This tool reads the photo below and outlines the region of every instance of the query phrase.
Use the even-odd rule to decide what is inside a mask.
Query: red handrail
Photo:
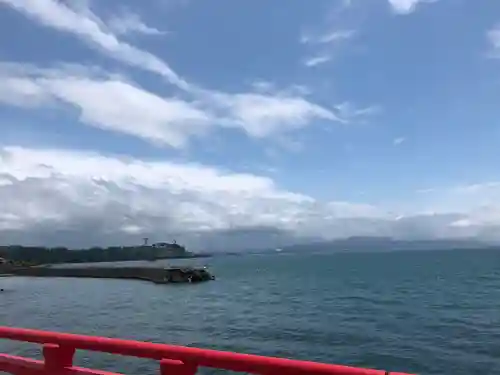
[[[409,375],[407,374],[327,364],[278,358],[169,345],[110,338],[7,327],[0,327],[0,339],[6,339],[43,344],[44,361],[39,361],[27,358],[9,355],[0,353],[0,371],[18,375],[44,375],[55,374],[80,375],[118,375],[113,373],[73,366],[73,357],[76,349],[103,352],[121,355],[159,360],[160,375],[194,375],[200,366],[257,374],[273,374],[288,375],[311,374],[318,375],[322,374],[337,375]]]

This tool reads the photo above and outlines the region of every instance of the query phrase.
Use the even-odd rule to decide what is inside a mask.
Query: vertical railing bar
[[[197,364],[187,363],[179,360],[163,359],[160,362],[160,375],[196,375],[198,367]]]
[[[44,344],[43,347],[44,364],[47,371],[60,370],[69,367],[73,366],[73,359],[75,352],[75,348],[63,346],[56,344],[52,344]]]

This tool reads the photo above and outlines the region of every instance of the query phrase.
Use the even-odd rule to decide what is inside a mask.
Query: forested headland
[[[207,256],[207,254],[197,254],[182,250],[180,253],[172,254],[164,249],[155,248],[150,246],[116,247],[95,247],[84,249],[70,249],[63,247],[55,247],[51,248],[39,246],[20,246],[13,245],[9,246],[0,246],[0,256],[6,260],[13,263],[28,265],[67,263],[113,262],[120,261],[149,260],[172,258],[189,258]]]

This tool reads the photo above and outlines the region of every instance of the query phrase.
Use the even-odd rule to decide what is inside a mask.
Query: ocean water
[[[0,324],[4,325],[126,338],[285,357],[424,374],[462,375],[481,374],[500,374],[500,251],[442,251],[438,252],[401,252],[370,254],[291,254],[253,255],[195,260],[209,266],[217,277],[217,281],[191,285],[159,285],[138,281],[40,278],[0,278],[0,287],[7,290],[0,294]],[[77,364],[124,372],[128,374],[158,374],[155,362],[88,352],[78,352]],[[0,340],[0,351],[40,357],[38,346]],[[202,369],[201,374],[211,374],[214,370]]]

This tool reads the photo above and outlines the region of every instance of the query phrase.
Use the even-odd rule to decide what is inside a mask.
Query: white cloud
[[[308,101],[301,97],[287,94],[266,95],[258,93],[246,93],[227,95],[229,94],[220,93],[211,98],[216,101],[216,105],[222,108],[227,115],[227,125],[239,127],[245,130],[249,135],[260,138],[288,130],[294,130],[308,125],[312,119],[332,121],[342,121],[332,111]]]
[[[160,239],[178,235],[190,241],[200,233],[229,230],[266,228],[277,236],[282,231],[287,232],[289,240],[297,236],[312,236],[318,238],[332,238],[356,235],[378,235],[419,238],[477,236],[489,239],[499,239],[500,207],[493,203],[500,201],[500,184],[486,184],[466,192],[454,189],[444,193],[453,207],[437,207],[434,213],[421,214],[417,211],[394,213],[370,205],[347,202],[320,202],[308,196],[287,191],[281,188],[270,178],[249,174],[239,174],[197,164],[181,164],[164,161],[144,161],[127,157],[107,156],[97,153],[50,149],[33,149],[18,147],[6,147],[0,150],[0,232],[4,241],[21,241],[25,243],[68,243],[87,245],[110,243],[139,242],[143,234]],[[486,192],[489,199],[497,199],[485,207],[483,199],[478,205],[472,204]],[[463,201],[469,201],[471,206],[463,205]],[[250,243],[239,243],[244,247]]]
[[[439,213],[458,213],[467,214],[467,216],[458,219],[466,219],[479,225],[500,225],[500,206],[498,202],[500,202],[500,182],[488,182],[464,185],[445,188],[440,188],[428,189],[425,194],[427,210]]]
[[[330,121],[346,120],[334,114],[335,108],[326,108],[305,99],[304,94],[276,91],[270,93],[254,92],[225,93],[200,87],[188,82],[170,68],[166,62],[154,55],[119,39],[107,25],[93,13],[86,3],[78,2],[70,5],[52,0],[0,0],[43,25],[77,36],[107,55],[122,62],[160,75],[192,98],[192,103],[175,98],[163,98],[141,89],[135,84],[122,82],[122,78],[97,82],[93,77],[90,82],[81,72],[77,78],[64,77],[68,82],[67,87],[60,77],[58,85],[46,83],[43,87],[51,92],[40,92],[40,83],[25,79],[21,83],[26,87],[14,90],[22,101],[31,95],[30,103],[34,103],[42,97],[56,97],[81,109],[82,120],[91,125],[123,132],[177,147],[182,146],[190,135],[198,134],[205,129],[208,123],[242,129],[246,134],[259,137],[268,136],[310,125],[315,118]],[[130,109],[118,114],[112,98],[119,102],[130,104]],[[7,94],[0,92],[6,103],[14,104],[21,102],[14,97],[9,99]],[[322,42],[345,38],[349,35],[344,32],[335,37],[331,35]],[[157,114],[148,113],[148,109],[157,108],[160,103],[167,104]],[[142,129],[137,126],[139,120],[149,124]],[[20,75],[16,75],[8,79],[17,79]],[[172,127],[177,128],[176,132],[172,134]],[[185,125],[185,130],[178,130]],[[138,103],[132,100],[137,97]],[[9,82],[11,86],[17,82]]]
[[[107,21],[107,25],[112,31],[118,35],[123,35],[137,33],[147,35],[165,35],[166,32],[150,26],[146,25],[140,18],[137,14],[127,11],[112,17]]]
[[[404,137],[398,137],[393,140],[393,144],[396,146],[401,144],[405,142],[406,140],[406,138]]]
[[[494,56],[496,57],[500,56],[500,25],[497,25],[492,29],[487,32],[487,37],[493,49]]]
[[[478,193],[483,194],[488,191],[493,191],[495,192],[500,191],[500,182],[487,182],[489,183],[484,183],[465,185],[454,188],[454,191],[458,193]]]
[[[74,79],[49,79],[40,82],[59,99],[74,106],[80,110],[81,120],[85,123],[105,129],[117,131],[175,147],[183,147],[190,136],[203,134],[211,124],[211,117],[191,103],[174,98],[164,98],[145,91],[124,81],[114,80],[98,81],[81,78]]]
[[[303,34],[300,39],[301,43],[309,45],[320,50],[311,56],[304,59],[303,64],[308,67],[315,67],[331,61],[343,43],[352,38],[355,34],[355,30],[330,30],[326,32],[318,34]]]
[[[403,14],[407,14],[413,12],[420,0],[388,0],[392,8],[396,13]]]
[[[308,67],[314,67],[325,63],[330,61],[331,59],[331,57],[326,55],[321,55],[317,56],[311,57],[304,61],[304,65],[305,65]]]
[[[258,80],[254,82],[251,85],[253,89],[254,90],[261,93],[270,93],[276,91],[276,89],[275,85],[271,82],[263,80]]]
[[[0,150],[0,213],[0,230],[19,229],[29,236],[30,230],[45,224],[60,231],[69,230],[80,231],[80,225],[94,220],[104,227],[99,236],[108,231],[117,240],[132,228],[134,233],[155,233],[159,236],[175,233],[234,228],[267,226],[280,229],[295,230],[301,225],[320,220],[324,212],[334,218],[347,218],[361,214],[373,216],[375,209],[369,206],[340,203],[320,205],[312,198],[280,189],[268,178],[247,174],[236,174],[196,164],[178,164],[162,161],[145,161],[64,150],[29,149],[17,147],[7,147]],[[80,240],[84,241],[86,235],[82,231]]]
[[[2,81],[0,85],[0,102],[10,105],[29,107],[34,107],[39,106],[48,102],[50,98],[47,94],[44,89],[39,86],[36,82],[18,77],[0,76]]]
[[[213,123],[211,116],[194,104],[174,97],[165,98],[146,91],[119,77],[111,77],[103,75],[96,75],[84,69],[60,69],[44,70],[26,66],[17,66],[13,64],[0,65],[0,79],[4,82],[0,91],[0,101],[6,104],[27,107],[34,107],[47,104],[62,103],[70,105],[78,111],[80,119],[85,124],[146,139],[154,143],[167,144],[173,147],[183,147],[191,136],[204,134]]]
[[[139,68],[159,74],[173,84],[185,89],[189,89],[189,84],[181,77],[174,72],[167,63],[150,53],[137,48],[121,40],[106,27],[103,21],[82,4],[74,8],[61,2],[53,0],[0,0],[0,3],[8,5],[43,25],[72,34],[82,39],[91,46],[100,50],[110,57]]]
[[[337,43],[351,38],[355,35],[356,31],[354,30],[331,30],[324,33],[316,35],[307,34],[303,34],[300,39],[301,43],[308,44],[322,44]]]
[[[395,13],[400,14],[409,14],[413,12],[419,4],[424,3],[429,3],[437,1],[438,0],[388,0],[389,3]]]
[[[362,119],[373,116],[382,112],[382,107],[374,105],[365,107],[358,107],[352,103],[348,102],[344,102],[334,106],[338,115],[343,121],[348,122],[356,121]]]
[[[0,78],[5,83],[0,90],[0,103],[25,107],[35,107],[48,104],[63,103],[69,105],[78,110],[80,120],[85,124],[142,138],[155,143],[168,145],[178,148],[185,146],[190,137],[204,135],[216,127],[228,127],[240,129],[250,136],[260,138],[267,137],[301,128],[310,125],[314,119],[329,121],[347,121],[335,114],[333,110],[322,107],[303,98],[295,88],[279,92],[219,93],[212,91],[201,93],[193,102],[174,97],[163,97],[147,91],[123,77],[96,70],[75,66],[44,69],[24,65],[4,63],[0,65]]]

